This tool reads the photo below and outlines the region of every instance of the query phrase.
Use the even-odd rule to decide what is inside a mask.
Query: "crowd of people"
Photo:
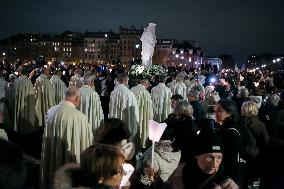
[[[224,189],[251,188],[284,188],[284,164],[281,155],[284,151],[284,72],[258,71],[214,70],[209,65],[202,69],[169,68],[168,75],[154,75],[150,78],[131,78],[124,66],[102,67],[83,64],[78,65],[68,64],[46,64],[37,62],[14,65],[2,62],[0,66],[0,139],[1,152],[0,161],[0,189],[36,188],[47,189],[88,188],[152,188],[156,189],[169,188],[179,189],[204,188]],[[149,120],[168,124],[159,142],[152,147],[149,138]],[[121,185],[121,180],[129,174],[124,166],[131,163],[135,170],[127,182]]]

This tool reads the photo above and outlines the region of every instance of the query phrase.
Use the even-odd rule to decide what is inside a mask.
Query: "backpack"
[[[254,160],[259,151],[258,146],[257,148],[256,140],[250,128],[243,126],[240,127],[241,143],[241,147],[240,154],[241,158],[248,162],[250,162]]]
[[[101,87],[101,82],[100,78],[97,78],[95,81],[95,91],[99,94],[97,95],[101,95],[101,91],[102,85]]]
[[[241,142],[239,154],[240,156],[239,161],[242,162],[243,160],[247,163],[253,161],[256,157],[259,151],[257,147],[255,138],[253,134],[249,128],[247,127],[242,126],[238,127],[238,130],[234,128],[230,128],[226,130],[232,130],[236,131],[239,135],[241,139]]]
[[[109,92],[110,93],[113,91],[115,86],[114,81],[111,77],[107,77],[106,80],[105,84],[107,88],[107,89]]]

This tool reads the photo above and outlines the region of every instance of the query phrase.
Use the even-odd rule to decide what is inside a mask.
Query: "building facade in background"
[[[40,56],[49,61],[66,62],[79,64],[80,63],[87,63],[96,65],[107,64],[118,64],[120,63],[124,65],[139,61],[141,58],[141,49],[142,47],[140,39],[143,32],[143,28],[127,27],[120,26],[118,34],[112,31],[106,32],[85,32],[84,34],[77,32],[66,31],[59,35],[57,34],[17,34],[0,41],[0,58],[10,61],[14,61],[18,59],[30,61],[35,59]],[[196,68],[200,67],[202,62],[202,51],[197,42],[193,41],[185,41],[179,42],[172,39],[157,39],[155,50],[153,56],[153,64],[159,64],[175,66],[175,65]]]
[[[153,64],[160,64],[169,65],[171,64],[171,60],[173,45],[173,40],[169,39],[157,39],[157,43],[156,43],[152,60]]]
[[[133,26],[129,28],[123,27],[122,26],[119,28],[120,44],[120,60],[122,64],[127,64],[130,62],[140,58],[141,56],[141,43],[140,38],[143,32],[143,28],[139,29],[138,29]]]

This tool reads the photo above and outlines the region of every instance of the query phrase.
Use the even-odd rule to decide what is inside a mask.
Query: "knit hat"
[[[213,127],[206,126],[208,127],[204,127],[198,132],[196,145],[195,148],[195,155],[198,155],[208,153],[212,153],[216,152],[223,153],[224,150],[222,142],[220,138],[215,133],[214,129],[211,128]]]

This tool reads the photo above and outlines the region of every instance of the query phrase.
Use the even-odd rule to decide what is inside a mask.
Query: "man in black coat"
[[[193,109],[193,117],[198,120],[202,118],[205,118],[205,114],[202,106],[199,100],[199,92],[194,90],[188,93],[188,99]]]

